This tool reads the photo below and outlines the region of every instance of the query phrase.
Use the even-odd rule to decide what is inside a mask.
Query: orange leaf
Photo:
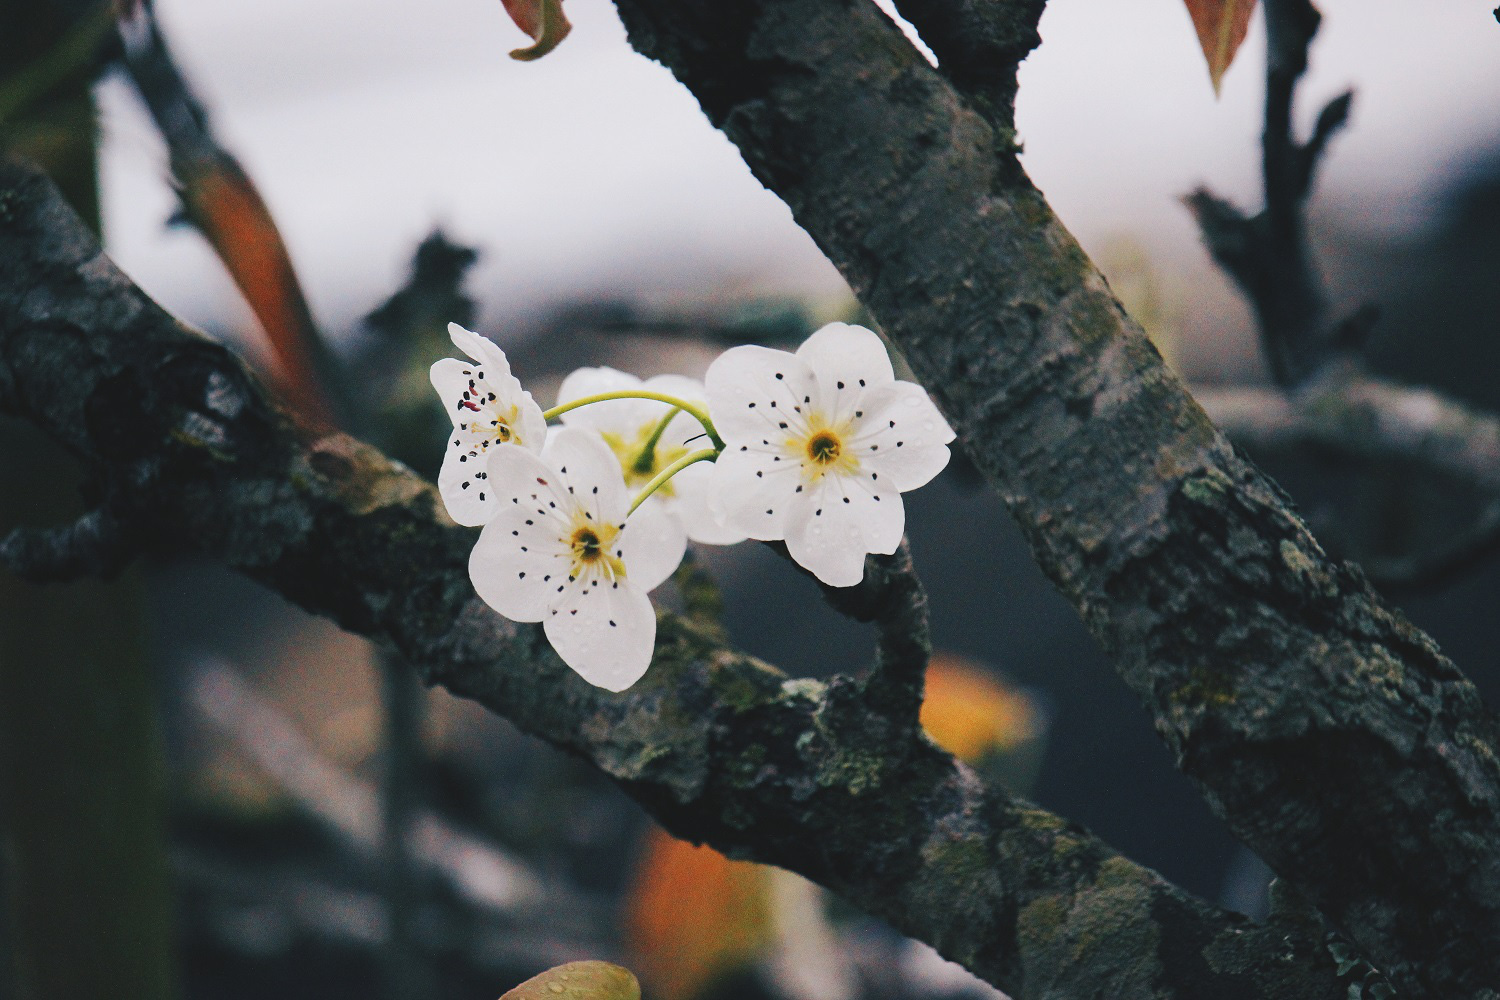
[[[968,763],[977,763],[990,753],[1011,750],[1039,736],[1045,725],[1043,712],[1024,692],[1004,684],[983,669],[954,656],[940,653],[934,656],[927,670],[925,691],[920,720],[927,733],[939,746]]]
[[[267,208],[250,179],[231,156],[221,152],[216,156],[174,161],[174,170],[188,216],[216,251],[264,329],[278,362],[279,383],[292,407],[313,424],[327,428],[334,423],[329,403],[318,374],[317,338],[311,314],[285,246]]]
[[[1255,7],[1255,0],[1185,0],[1207,62],[1214,91],[1218,94],[1222,77],[1234,58],[1247,33],[1249,21]]]
[[[537,59],[553,50],[570,32],[571,26],[562,10],[561,0],[502,0],[503,5],[516,25],[535,41],[532,46],[511,51],[510,56],[515,59],[525,61]]]
[[[773,935],[768,894],[770,869],[752,863],[731,860],[708,847],[693,846],[658,829],[651,829],[626,902],[625,933],[635,964],[651,996],[664,1000],[692,1000],[717,978],[749,963],[767,947]]]

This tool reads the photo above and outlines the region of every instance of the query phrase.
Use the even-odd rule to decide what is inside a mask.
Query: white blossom
[[[455,345],[473,360],[443,359],[431,366],[430,379],[451,419],[454,427],[438,478],[439,491],[454,522],[472,527],[485,524],[496,509],[496,492],[488,481],[487,455],[500,444],[512,444],[539,453],[546,437],[546,424],[540,407],[512,374],[504,353],[492,342],[452,322],[447,327]]]
[[[648,669],[654,647],[656,618],[647,594],[674,571],[684,554],[686,539],[679,523],[663,512],[644,505],[627,518],[630,499],[616,458],[595,433],[565,427],[552,433],[540,457],[514,444],[489,449],[488,482],[499,502],[470,557],[470,577],[480,597],[500,614],[519,622],[542,622],[546,636],[560,657],[589,682],[613,691],[625,690]]]
[[[691,451],[706,446],[703,427],[693,416],[679,410],[647,452],[648,443],[674,407],[667,403],[638,397],[595,402],[566,412],[560,417],[565,425],[591,430],[602,438],[619,460],[625,481],[632,494],[639,492],[656,474]],[[711,470],[705,462],[683,468],[651,495],[642,508],[658,505],[681,521],[689,539],[700,543],[724,545],[743,541],[746,536],[719,523],[710,511],[706,497]],[[693,404],[705,405],[704,384],[683,376],[661,375],[646,380],[608,367],[591,367],[576,370],[564,380],[558,395],[558,405],[598,394],[646,390],[675,397]]]
[[[902,493],[927,483],[946,466],[955,434],[919,385],[895,378],[886,350],[877,334],[860,327],[835,322],[817,331],[794,354],[756,346],[733,347],[712,364],[705,379],[711,418],[726,447],[710,471],[710,507],[726,526],[758,540],[785,539],[790,555],[827,585],[851,586],[861,582],[866,553],[894,553],[904,532]]]

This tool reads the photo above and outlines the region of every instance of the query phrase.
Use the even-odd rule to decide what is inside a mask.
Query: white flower
[[[647,455],[646,447],[673,407],[665,402],[636,398],[595,402],[562,414],[562,423],[587,429],[600,435],[619,460],[627,486],[634,495],[669,464],[696,449],[708,446],[701,423],[684,411],[672,418]],[[649,497],[642,509],[657,504],[681,520],[689,538],[700,543],[725,545],[743,541],[746,536],[721,525],[710,512],[706,496],[711,469],[702,461],[678,472]],[[580,368],[565,378],[558,395],[558,405],[589,396],[620,391],[652,391],[703,406],[706,398],[703,384],[683,376],[661,375],[645,381],[608,367]]]
[[[438,487],[449,514],[458,524],[469,526],[485,525],[496,508],[496,492],[488,481],[487,454],[498,444],[514,444],[539,453],[546,437],[546,425],[541,408],[512,375],[504,352],[484,338],[452,322],[447,327],[455,345],[473,360],[443,359],[431,366],[430,378],[455,426],[439,473]]]
[[[625,690],[649,668],[657,623],[647,593],[666,579],[680,563],[687,542],[679,524],[661,511],[644,506],[626,518],[630,501],[616,458],[598,437],[583,430],[563,428],[552,434],[540,458],[515,445],[491,448],[488,458],[489,486],[500,500],[470,557],[470,577],[480,597],[499,613],[518,622],[542,622],[549,642],[564,661],[591,683],[615,691]]]
[[[904,531],[904,511],[900,493],[926,484],[946,466],[954,433],[920,386],[895,379],[887,353],[877,334],[860,327],[835,322],[818,330],[794,354],[755,346],[732,347],[712,364],[705,378],[711,417],[726,446],[710,473],[710,504],[727,526],[758,540],[785,540],[791,556],[829,586],[851,586],[861,582],[865,554],[895,552]]]

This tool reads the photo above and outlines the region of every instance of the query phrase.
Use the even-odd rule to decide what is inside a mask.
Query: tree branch
[[[1480,497],[1480,508],[1473,520],[1448,527],[1449,542],[1436,550],[1402,554],[1356,553],[1360,564],[1379,587],[1399,591],[1437,587],[1491,556],[1500,544],[1500,418],[1473,409],[1430,390],[1406,387],[1354,371],[1290,395],[1274,389],[1251,387],[1200,389],[1196,396],[1219,427],[1239,445],[1258,455],[1284,454],[1310,448],[1385,465],[1396,463],[1427,470],[1447,489],[1459,485]]]
[[[864,697],[871,707],[885,716],[900,738],[907,738],[918,730],[926,669],[931,653],[927,595],[914,567],[908,542],[904,538],[894,555],[867,557],[864,577],[860,584],[849,588],[823,587],[824,594],[830,605],[853,620],[875,623],[877,631],[876,661],[862,684]]]
[[[939,70],[958,90],[963,91],[994,128],[1013,131],[1016,72],[1019,63],[1041,42],[1037,27],[1046,0],[895,0],[896,8],[915,28],[939,60]]]
[[[1308,0],[1266,0],[1264,5],[1268,39],[1262,167],[1266,207],[1251,218],[1203,188],[1183,199],[1196,218],[1209,252],[1239,286],[1256,312],[1263,350],[1274,381],[1285,388],[1299,385],[1313,377],[1345,344],[1340,336],[1362,331],[1359,325],[1329,325],[1326,298],[1307,243],[1303,210],[1319,162],[1331,137],[1345,124],[1354,95],[1348,91],[1325,105],[1306,144],[1295,139],[1292,113],[1297,84],[1307,67],[1308,50],[1321,18]]]
[[[590,687],[553,656],[538,628],[502,620],[474,595],[465,570],[474,534],[441,518],[434,489],[367,446],[337,433],[304,444],[233,356],[174,322],[114,268],[44,179],[15,165],[0,166],[0,410],[29,418],[96,467],[147,459],[160,468],[148,504],[156,524],[186,545],[218,557],[308,608],[397,648],[431,682],[478,701],[532,733],[593,761],[678,835],[805,874],[1018,996],[1200,997],[1209,994],[1334,998],[1343,994],[1326,947],[1280,923],[1258,925],[1200,902],[1119,855],[1078,827],[991,787],[918,734],[895,742],[852,682],[792,680],[671,615],[661,615],[654,668],[622,696]]]
[[[1500,892],[1500,761],[1495,723],[1474,689],[1427,637],[1385,606],[1357,569],[1330,561],[1274,484],[1235,452],[1183,389],[1014,160],[1010,142],[912,48],[873,4],[788,0],[616,0],[633,45],[671,69],[846,277],[952,422],[968,455],[1009,505],[1042,568],[1074,606],[1146,706],[1183,771],[1197,781],[1214,809],[1281,875],[1296,883],[1412,996],[1476,997],[1500,981]]]

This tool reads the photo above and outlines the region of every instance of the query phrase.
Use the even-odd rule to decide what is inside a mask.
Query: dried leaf
[[[711,848],[694,846],[653,828],[649,835],[626,902],[625,926],[627,942],[652,996],[658,1000],[691,1000],[722,975],[745,966],[763,952],[773,939],[769,891],[771,869],[747,862],[730,860]]]
[[[1010,750],[1040,735],[1045,726],[1041,710],[1025,692],[1003,684],[990,673],[957,657],[940,653],[934,657],[928,668],[920,721],[930,737],[942,748],[971,764],[977,762],[990,752]]]
[[[532,46],[511,51],[510,57],[523,61],[535,60],[552,51],[570,33],[571,25],[562,11],[562,0],[502,0],[503,5],[516,25],[535,41]]]
[[[567,963],[550,969],[522,983],[503,994],[500,1000],[640,1000],[641,994],[638,980],[629,970],[609,962],[589,960]]]
[[[249,177],[232,157],[221,151],[217,155],[174,159],[174,171],[187,216],[213,247],[263,327],[277,359],[279,380],[290,403],[306,420],[326,428],[334,423],[326,391],[319,382],[317,355],[317,336],[309,309],[285,245],[269,211]]]
[[[1255,0],[1184,0],[1196,30],[1207,62],[1214,91],[1218,93],[1223,75],[1233,60],[1246,35],[1250,19],[1255,7]]]

